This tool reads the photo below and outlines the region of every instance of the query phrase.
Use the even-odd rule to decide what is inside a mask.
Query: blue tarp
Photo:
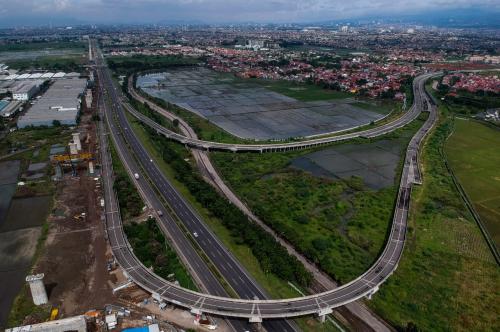
[[[123,329],[122,332],[148,332],[149,330],[150,329],[146,326],[144,327],[139,327]]]

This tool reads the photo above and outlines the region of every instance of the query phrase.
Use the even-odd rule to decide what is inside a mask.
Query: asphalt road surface
[[[177,286],[162,279],[151,272],[140,263],[131,251],[120,224],[112,220],[108,226],[109,239],[118,262],[136,283],[153,293],[158,294],[167,301],[197,311],[235,317],[243,317],[252,319],[293,317],[310,314],[324,315],[330,313],[332,308],[346,304],[368,295],[373,294],[378,288],[396,269],[404,247],[410,193],[418,168],[414,161],[423,138],[435,122],[436,116],[434,107],[428,107],[430,114],[429,118],[412,139],[408,147],[390,234],[385,249],[373,266],[355,280],[336,289],[317,294],[294,299],[274,300],[266,300],[255,292],[260,289],[253,281],[243,282],[248,275],[239,271],[233,277],[229,270],[223,275],[228,282],[233,281],[234,285],[248,293],[246,298],[236,299],[194,292]],[[173,187],[168,184],[157,183],[157,188],[163,186],[164,194],[172,207],[190,230],[196,231],[199,235],[197,241],[214,263],[221,259],[229,266],[239,266],[232,256],[223,248],[215,237],[199,219],[195,212],[183,200]],[[424,82],[431,74],[418,76],[414,81],[415,101],[413,107],[398,120],[406,116],[415,119],[427,103],[427,97],[423,89]],[[389,132],[402,125],[392,123],[384,128],[384,126],[360,133],[346,134],[370,137]],[[119,121],[126,119],[120,107],[121,101],[114,91],[108,76],[108,87]],[[151,178],[156,181],[160,178],[154,173],[155,165],[146,159],[141,163]],[[130,134],[130,139],[133,141],[134,136],[126,123],[122,122],[123,136]],[[128,143],[133,150],[138,149],[136,156],[139,159],[147,158],[147,154],[141,156],[140,145],[136,147],[133,142]],[[307,144],[304,142],[283,144],[290,148],[290,144]],[[219,265],[221,272],[225,270]],[[283,149],[278,146],[273,149]],[[254,296],[260,298],[255,301]]]
[[[141,166],[139,167],[132,156],[122,153],[126,157],[124,162],[136,171],[133,173],[141,173],[140,169],[147,173],[150,179],[154,179],[156,189],[172,208],[176,209],[177,214],[192,235],[196,231],[198,235],[194,239],[232,287],[241,298],[251,299],[258,298],[263,299],[267,296],[248,273],[216,238],[198,216],[171,185],[157,167],[130,129],[127,119],[121,109],[120,98],[112,83],[109,73],[106,68],[100,68],[100,78],[107,87],[108,95],[110,97],[114,113],[107,114],[106,119],[115,117],[116,122],[108,122],[112,136],[115,140],[115,146],[123,152],[130,147]],[[226,292],[212,274],[203,261],[191,247],[189,241],[167,213],[162,213],[160,220],[162,229],[167,229],[167,233],[175,240],[182,255],[189,256],[186,261],[198,271],[193,271],[199,277],[205,279],[201,282],[207,286],[207,291],[214,295],[227,296]],[[274,320],[263,323],[267,331],[296,331],[295,324],[282,320]],[[142,194],[146,196],[148,201],[155,202],[155,206],[162,208],[153,189],[149,186],[146,180],[142,179],[143,184],[141,188]],[[206,269],[201,269],[202,264]]]

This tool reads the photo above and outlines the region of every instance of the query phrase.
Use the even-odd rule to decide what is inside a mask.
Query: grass
[[[128,173],[122,163],[119,157],[114,143],[110,143],[110,148],[113,170],[115,178],[113,187],[117,194],[119,203],[121,216],[123,220],[128,220],[137,217],[141,214],[144,203],[141,198],[134,185],[133,185]]]
[[[13,304],[7,320],[7,326],[12,327],[18,326],[22,325],[26,317],[29,316],[33,318],[34,320],[42,322],[47,320],[50,316],[51,306],[52,305],[48,304],[38,306],[33,303],[29,286],[25,284],[16,298]]]
[[[475,121],[462,120],[457,118],[454,122],[455,126],[453,133],[445,145],[445,151],[450,165],[459,181],[463,187],[488,230],[497,247],[500,247],[500,176],[498,173],[498,165],[500,165],[500,131],[496,129]]]
[[[281,80],[247,79],[237,78],[233,74],[225,73],[218,73],[214,72],[216,80],[212,84],[230,84],[252,86],[260,86],[303,102],[312,101],[319,101],[326,100],[354,98],[353,94],[330,89],[326,89],[314,84],[299,83]],[[254,140],[243,139],[235,136],[229,133],[207,120],[194,113],[160,99],[150,96],[146,93],[142,93],[143,96],[183,118],[195,131],[201,139],[229,143],[250,143]],[[353,106],[383,114],[386,114],[397,108],[397,104],[391,101],[377,101],[358,98],[356,102],[352,102]],[[114,70],[120,72],[131,72],[126,65],[125,69],[116,63]],[[119,61],[123,61],[124,58],[120,58]]]
[[[176,175],[174,170],[163,159],[157,145],[150,140],[147,132],[143,126],[129,115],[128,116],[132,128],[145,148],[149,152],[156,164],[181,194],[195,209],[199,213],[210,228],[245,268],[263,289],[273,298],[290,298],[300,296],[298,292],[287,283],[272,274],[263,272],[259,262],[252,253],[249,247],[240,243],[231,235],[229,230],[223,226],[219,220],[212,216],[210,212],[199,203],[189,191],[185,185],[176,180]],[[321,325],[315,318],[309,317],[302,317],[295,320],[302,330],[307,331],[338,331],[330,322]],[[188,151],[175,143],[171,143],[176,150],[183,153],[186,158],[190,158]],[[190,163],[195,163],[191,159]]]
[[[7,319],[7,326],[12,327],[22,325],[27,316],[31,316],[34,320],[42,322],[47,320],[50,316],[51,306],[50,304],[36,306],[33,302],[30,289],[28,284],[24,284],[21,290],[14,300]],[[33,264],[36,262],[43,252],[46,239],[48,235],[50,225],[46,217],[45,221],[41,227],[41,232],[37,242],[36,249],[32,259]]]
[[[132,55],[134,56],[111,56],[106,58],[109,68],[120,75],[127,75],[139,71],[145,71],[157,69],[164,69],[170,67],[192,65],[196,65],[200,61],[196,58],[191,58],[175,55],[161,56]]]
[[[55,71],[76,72],[80,72],[83,70],[83,66],[87,60],[86,56],[81,54],[79,55],[72,54],[70,55],[52,56],[48,56],[40,57],[36,59],[14,59],[5,61],[5,64],[9,66],[10,68],[19,70],[38,69],[50,70]]]
[[[82,50],[88,47],[88,44],[86,42],[76,41],[55,41],[51,42],[40,42],[18,43],[12,43],[8,44],[0,45],[0,52],[13,51],[31,51],[53,49],[80,49]]]
[[[118,155],[114,144],[110,144],[110,148],[115,178],[115,182],[114,187],[117,192],[119,201],[122,218],[125,222],[124,229],[135,253],[142,263],[149,267],[152,266],[155,273],[168,280],[168,277],[172,272],[181,286],[193,290],[197,290],[197,287],[189,274],[178,258],[175,251],[172,249],[154,221],[154,219],[148,219],[142,222],[129,221],[133,218],[139,216],[142,211],[143,202],[137,191],[131,181]]]
[[[145,266],[153,268],[154,273],[167,280],[174,281],[178,281],[181,286],[196,291],[197,288],[190,275],[180,261],[175,252],[169,245],[167,241],[158,227],[154,219],[149,218],[145,221],[139,223],[133,222],[125,224],[124,229],[135,253],[140,260]],[[172,273],[174,276],[169,278]]]
[[[408,239],[402,259],[396,272],[381,288],[369,304],[376,312],[397,327],[404,327],[411,322],[423,331],[496,331],[499,327],[497,315],[500,309],[498,282],[500,276],[499,271],[478,228],[464,206],[441,157],[440,151],[451,129],[451,121],[444,118],[429,138],[422,153],[424,182],[422,186],[414,188],[410,213]]]
[[[0,155],[7,155],[11,149],[21,150],[32,147],[32,149],[11,156],[5,160],[21,160],[21,174],[26,171],[30,163],[48,162],[51,144],[61,144],[65,145],[71,138],[70,129],[63,127],[40,127],[38,128],[27,128],[8,133],[6,137],[0,141]],[[51,195],[55,193],[55,185],[50,178],[52,169],[49,165],[46,170],[45,176],[39,179],[31,181],[25,181],[27,184],[23,187],[19,187],[15,197],[37,195]]]
[[[265,274],[256,258],[252,255],[250,247],[236,243],[227,229],[215,218],[211,215],[209,211],[200,204],[183,184],[176,180],[174,171],[163,159],[155,144],[149,138],[148,134],[142,125],[133,119],[129,118],[132,127],[143,145],[152,156],[156,164],[175,186],[179,191],[200,214],[204,220],[217,236],[229,249],[265,289],[272,290],[272,296],[277,298],[284,297],[293,297],[298,295],[296,291],[290,286],[274,276]],[[189,158],[188,152],[181,147],[172,143],[175,148],[184,150],[185,157]]]
[[[350,93],[332,90],[323,88],[317,85],[311,84],[299,83],[282,80],[247,79],[240,79],[239,81],[243,83],[255,83],[273,91],[301,101],[314,101],[338,99],[352,98],[354,96]]]
[[[344,283],[356,277],[367,269],[376,258],[384,243],[387,230],[391,220],[397,185],[377,191],[367,189],[360,178],[337,180],[316,177],[304,171],[289,167],[292,160],[311,151],[296,151],[292,152],[269,154],[239,154],[219,152],[212,154],[212,159],[222,176],[238,195],[260,218],[311,260],[319,265],[337,281]],[[419,120],[391,135],[394,139],[394,144],[401,145],[403,152],[408,140],[423,122]],[[358,140],[359,145],[367,141]]]

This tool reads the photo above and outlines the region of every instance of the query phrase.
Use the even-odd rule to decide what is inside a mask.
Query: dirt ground
[[[93,174],[88,174],[87,163],[80,164],[77,177],[71,176],[71,170],[67,169],[63,178],[58,184],[55,199],[54,211],[49,221],[50,226],[45,248],[42,255],[34,267],[34,271],[46,273],[44,282],[47,288],[50,303],[59,307],[61,315],[68,316],[79,314],[93,308],[102,308],[107,303],[111,303],[114,299],[109,281],[113,281],[113,277],[107,271],[106,264],[110,257],[104,237],[104,227],[98,205],[101,195],[99,186]],[[91,114],[83,114],[78,130],[81,134],[83,151],[89,151],[95,155],[96,144],[95,123],[90,120]]]
[[[33,268],[34,273],[43,273],[50,304],[59,308],[59,318],[82,314],[90,310],[102,310],[108,305],[130,309],[134,316],[120,321],[121,327],[140,326],[146,323],[145,317],[153,315],[161,321],[168,320],[176,326],[204,330],[195,324],[193,316],[188,312],[178,309],[159,310],[158,305],[151,302],[150,295],[136,286],[129,287],[113,294],[114,288],[127,282],[121,270],[113,266],[113,271],[108,271],[108,263],[112,258],[111,250],[105,240],[104,214],[100,204],[102,193],[99,182],[95,180],[99,173],[89,174],[86,162],[78,167],[77,176],[73,177],[70,169],[66,169],[64,176],[57,185],[54,208],[49,219],[49,230],[46,242],[40,257]],[[81,134],[83,150],[96,155],[97,142],[95,122],[91,121],[91,112],[83,113],[78,130]],[[221,320],[218,331],[225,331],[225,323]],[[149,299],[149,305],[144,305],[144,299]],[[93,164],[98,165],[98,157]],[[164,331],[172,331],[177,329],[173,328]]]

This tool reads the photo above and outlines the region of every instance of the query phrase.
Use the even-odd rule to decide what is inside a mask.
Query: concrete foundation
[[[40,305],[48,303],[48,299],[45,287],[43,282],[44,274],[42,273],[43,274],[32,275],[26,276],[26,280],[29,284],[34,304],[36,305]]]
[[[72,134],[73,138],[73,142],[76,146],[77,151],[81,151],[82,148],[80,138],[80,133],[74,133]]]
[[[82,332],[86,332],[87,330],[86,322],[85,318],[82,314],[81,316],[77,316],[63,319],[36,324],[17,327],[4,330],[7,332],[19,332],[23,331],[38,332],[63,332],[67,331]]]

